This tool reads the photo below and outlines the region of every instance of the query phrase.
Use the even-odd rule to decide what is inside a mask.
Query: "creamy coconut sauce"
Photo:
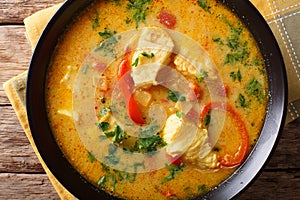
[[[254,39],[247,29],[236,16],[219,3],[212,1],[168,1],[143,1],[128,1],[97,1],[75,19],[60,40],[48,72],[46,98],[50,124],[56,140],[69,161],[86,179],[96,186],[116,196],[127,199],[162,199],[175,198],[184,199],[201,195],[222,182],[244,161],[258,138],[266,112],[267,94],[267,81],[264,63]]]

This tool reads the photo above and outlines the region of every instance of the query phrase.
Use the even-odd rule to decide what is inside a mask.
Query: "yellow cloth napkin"
[[[300,49],[300,39],[299,35],[300,31],[300,0],[250,0],[262,14],[273,32],[280,47],[284,60],[287,72],[288,84],[288,111],[287,115],[286,124],[294,120],[300,116]]]
[[[41,164],[49,178],[49,179],[57,192],[60,198],[64,200],[73,200],[74,196],[63,187],[54,176],[50,171],[44,162],[39,153],[33,139],[28,123],[25,104],[25,89],[26,85],[27,71],[7,81],[3,86],[4,90],[6,93],[26,134],[30,142],[32,147],[38,158]],[[24,20],[26,30],[26,34],[27,38],[31,45],[32,49],[34,49],[39,37],[47,23],[60,6],[60,4],[38,12],[29,17]]]
[[[298,35],[300,32],[300,0],[250,0],[262,14],[272,30],[276,38],[281,49],[288,74],[289,94],[289,101],[287,118],[286,123],[290,122],[299,117],[300,111],[300,63],[298,58],[300,58],[300,41]],[[56,179],[51,173],[43,161],[35,145],[28,125],[25,104],[25,92],[27,71],[9,80],[4,85],[4,89],[8,97],[31,144],[51,182],[61,198],[62,199],[75,199]],[[60,6],[60,4],[41,11],[40,11],[25,19],[24,20],[26,31],[26,35],[33,50],[34,49],[39,37],[48,21]]]

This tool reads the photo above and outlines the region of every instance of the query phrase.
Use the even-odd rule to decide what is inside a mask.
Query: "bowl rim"
[[[287,108],[287,78],[284,64],[280,49],[270,28],[259,12],[249,1],[231,0],[220,0],[220,2],[226,6],[239,17],[239,18],[247,27],[254,37],[259,47],[266,64],[269,84],[269,95],[268,108],[265,121],[260,136],[253,149],[244,162],[234,173],[223,182],[202,196],[196,197],[200,199],[229,199],[239,194],[243,191],[259,176],[277,145],[284,125]],[[44,30],[37,44],[31,59],[27,80],[26,97],[26,106],[29,125],[34,141],[43,160],[51,172],[64,187],[79,199],[84,198],[95,199],[99,198],[106,199],[118,198],[111,195],[97,188],[80,175],[67,160],[56,143],[50,128],[47,117],[45,98],[45,83],[48,65],[52,57],[52,53],[60,37],[67,26],[77,14],[89,5],[95,0],[80,1],[82,0],[66,0],[51,19]]]

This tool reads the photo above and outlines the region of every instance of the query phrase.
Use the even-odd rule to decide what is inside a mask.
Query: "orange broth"
[[[234,14],[220,3],[214,1],[192,0],[178,1],[170,0],[136,1],[142,3],[140,7],[135,7],[128,1],[97,1],[80,14],[68,28],[58,44],[48,71],[46,97],[49,120],[55,138],[65,156],[78,172],[94,185],[115,196],[126,199],[166,199],[170,198],[187,199],[203,194],[218,185],[232,174],[240,164],[226,166],[219,163],[224,154],[235,154],[240,147],[242,138],[240,125],[244,124],[247,131],[247,141],[248,149],[242,160],[243,162],[259,136],[266,112],[268,86],[265,67],[262,57],[254,39],[247,29]],[[216,115],[205,122],[201,118],[198,126],[200,130],[208,129],[208,138],[210,134],[208,126],[220,126],[224,128],[210,153],[217,156],[216,165],[210,165],[200,166],[183,152],[180,156],[179,163],[166,163],[164,167],[139,173],[126,172],[107,165],[95,157],[96,152],[87,149],[77,131],[73,109],[73,87],[80,73],[85,69],[83,65],[87,57],[108,38],[104,34],[112,36],[130,30],[136,31],[147,27],[151,27],[178,32],[194,41],[200,45],[215,65],[224,87],[215,89],[220,91],[220,95],[224,104],[233,109],[235,114],[216,108]],[[122,57],[118,57],[105,70],[98,74],[101,80],[97,83],[94,108],[98,122],[95,126],[103,125],[102,130],[110,143],[115,146],[142,154],[146,150],[135,146],[137,139],[133,139],[129,136],[121,137],[120,141],[116,141],[108,132],[113,132],[117,122],[112,116],[111,105],[114,86],[118,80],[117,77]],[[136,89],[133,96],[146,123],[150,123],[149,118],[145,117],[149,111],[149,107],[155,103],[160,104],[165,109],[167,118],[175,114],[180,118],[189,113],[182,113],[176,108],[176,104],[168,95],[169,89],[158,84]],[[195,75],[187,71],[178,70],[174,61],[177,54],[174,50],[170,56],[168,66],[180,73],[189,82],[200,90],[194,90],[200,110],[207,104],[212,101],[207,84],[211,83],[210,74],[202,71]],[[154,149],[164,149],[168,144],[164,135],[164,127],[156,135],[162,139]],[[144,12],[145,16],[139,20],[132,15],[136,13]],[[134,48],[126,57],[133,63]],[[156,162],[151,155],[146,154],[146,159],[150,162]],[[224,123],[219,123],[222,117],[217,113],[225,113]],[[139,163],[138,168],[142,169],[143,164]],[[106,108],[108,113],[101,114]],[[154,54],[154,60],[159,56]],[[104,124],[110,127],[103,128]]]

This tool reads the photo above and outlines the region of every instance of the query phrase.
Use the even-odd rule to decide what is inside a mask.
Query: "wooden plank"
[[[43,173],[44,171],[35,154],[21,126],[11,106],[4,106],[6,107],[1,107],[0,118],[0,172],[35,173]]]
[[[44,0],[0,0],[0,24],[21,23],[23,23],[24,18],[25,18],[40,10],[54,5],[58,3],[65,2],[62,0],[51,0],[53,1]]]
[[[285,126],[284,130],[282,134],[278,145],[270,161],[267,166],[267,169],[275,169],[279,168],[281,169],[296,168],[300,169],[300,137],[300,128],[299,130],[300,124],[300,118]]]
[[[255,181],[251,187],[246,190],[238,199],[244,200],[263,199],[276,199],[293,200],[300,199],[300,170],[291,171],[279,171],[271,172],[267,171],[263,172],[259,178]]]
[[[4,173],[0,173],[0,199],[9,199],[14,200],[12,199],[20,200],[18,199],[29,200],[35,199],[44,200],[58,200],[60,199],[50,182],[46,174],[18,174]]]
[[[17,75],[27,70],[30,62],[31,54],[31,48],[26,38],[25,34],[25,30],[24,26],[0,26],[0,68],[1,66],[0,75],[0,104],[10,104],[3,90],[2,86],[4,82]]]

